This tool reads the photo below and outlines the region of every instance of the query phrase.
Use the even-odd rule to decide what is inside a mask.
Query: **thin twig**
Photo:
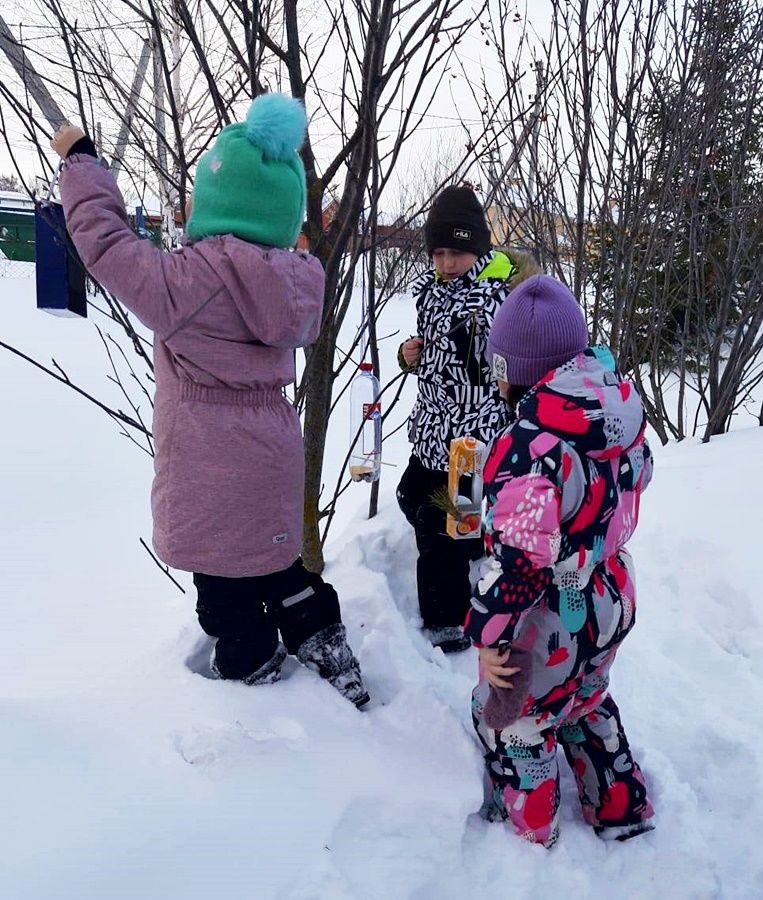
[[[183,594],[187,594],[185,590],[175,578],[171,574],[168,567],[161,563],[146,543],[142,537],[139,539],[140,543],[151,557],[160,569],[175,585]]]

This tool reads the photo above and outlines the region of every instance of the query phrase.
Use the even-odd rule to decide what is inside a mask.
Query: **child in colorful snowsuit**
[[[455,541],[447,535],[445,513],[431,500],[447,483],[449,449],[452,438],[470,435],[487,443],[506,426],[509,416],[484,359],[488,331],[498,309],[512,286],[539,269],[527,254],[493,250],[484,211],[470,187],[448,187],[435,199],[425,226],[426,247],[435,267],[415,282],[412,288],[417,308],[417,336],[400,345],[399,360],[402,368],[418,376],[418,398],[409,420],[408,435],[414,449],[397,491],[398,504],[415,531],[418,552],[417,571],[418,600],[424,627],[431,642],[446,652],[461,650],[469,646],[462,627],[471,594],[470,561],[483,555],[480,538]],[[468,479],[464,479],[463,493],[469,493]]]
[[[358,664],[347,643],[334,587],[306,570],[300,557],[303,525],[304,451],[298,413],[284,395],[284,387],[295,380],[294,349],[311,344],[319,333],[325,276],[318,260],[305,253],[292,252],[303,222],[306,197],[305,173],[298,151],[307,128],[303,105],[284,95],[270,94],[253,101],[245,123],[227,126],[198,165],[185,248],[169,254],[132,233],[118,187],[83,131],[66,123],[53,139],[53,147],[65,161],[61,177],[61,192],[69,233],[88,271],[153,331],[156,387],[154,415],[155,471],[152,495],[155,552],[166,564],[192,573],[198,593],[197,613],[202,629],[216,639],[212,669],[221,677],[255,684],[276,681],[288,651],[329,681],[358,707],[368,701]]]
[[[485,467],[487,554],[464,629],[480,649],[480,683],[473,693],[474,724],[486,753],[486,802],[481,813],[489,818],[507,818],[521,837],[550,846],[557,838],[559,793],[557,747],[560,743],[574,772],[585,819],[604,838],[624,839],[651,829],[652,810],[639,767],[632,758],[616,704],[607,691],[609,671],[619,647],[635,623],[634,566],[625,545],[638,523],[640,495],[651,479],[652,460],[644,434],[646,422],[642,402],[632,384],[620,375],[611,352],[603,347],[589,348],[585,321],[576,300],[563,284],[547,276],[533,276],[513,291],[495,317],[487,349],[501,392],[516,409],[516,420],[496,439]]]

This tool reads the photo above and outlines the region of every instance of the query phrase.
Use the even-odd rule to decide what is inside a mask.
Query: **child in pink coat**
[[[220,677],[253,684],[277,680],[287,652],[317,671],[358,707],[368,701],[357,660],[348,646],[334,587],[306,570],[300,558],[303,526],[304,452],[299,418],[283,389],[295,379],[294,349],[312,344],[319,332],[325,277],[318,259],[292,250],[303,224],[306,194],[305,172],[298,152],[307,127],[303,104],[283,95],[269,94],[254,100],[245,123],[227,126],[197,167],[192,214],[186,227],[190,243],[176,253],[163,252],[131,231],[118,187],[83,131],[66,123],[51,144],[64,161],[60,189],[69,233],[87,270],[153,331],[156,390],[153,428],[156,454],[152,502],[155,552],[167,565],[194,573],[200,626],[216,640],[212,666]]]

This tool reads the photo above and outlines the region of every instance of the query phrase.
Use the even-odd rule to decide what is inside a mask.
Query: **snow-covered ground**
[[[570,776],[563,779],[563,837],[551,852],[521,843],[503,828],[469,818],[481,801],[481,760],[469,721],[469,696],[475,673],[474,652],[447,658],[429,648],[416,629],[413,538],[394,501],[394,486],[408,453],[402,431],[389,442],[381,496],[381,515],[369,522],[362,518],[368,487],[352,487],[329,543],[327,576],[339,589],[347,624],[373,696],[371,707],[359,713],[315,676],[290,661],[280,684],[255,688],[209,680],[194,672],[207,649],[194,620],[192,591],[182,596],[137,544],[150,534],[148,502],[150,463],[97,409],[0,349],[0,612],[4,645],[0,660],[0,776],[2,783],[0,894],[5,900],[183,900],[216,896],[264,900],[453,900],[464,898],[758,898],[763,896],[763,859],[757,847],[763,823],[763,613],[760,603],[759,550],[763,429],[744,429],[709,443],[656,447],[657,471],[632,548],[640,576],[639,622],[615,666],[613,688],[660,817],[656,832],[623,845],[602,844],[581,821]],[[86,383],[103,383],[103,350],[88,323],[55,320],[34,311],[30,281],[0,280],[0,336],[44,360],[52,356]],[[410,329],[411,305],[401,298],[388,313],[390,328]],[[333,432],[330,456],[342,459],[347,437],[343,424]],[[388,371],[395,338],[385,344]]]

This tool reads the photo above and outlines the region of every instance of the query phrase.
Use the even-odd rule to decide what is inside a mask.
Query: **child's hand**
[[[402,344],[402,354],[405,361],[409,367],[413,367],[418,364],[423,345],[423,338],[417,336],[411,338]]]
[[[479,654],[480,664],[490,685],[497,688],[504,688],[513,689],[513,684],[506,676],[517,674],[521,669],[517,667],[507,668],[510,654],[510,645],[500,648],[479,648]]]
[[[51,146],[61,159],[66,159],[69,152],[76,142],[85,136],[85,132],[79,127],[75,126],[68,122],[64,122],[55,133],[51,141]]]

